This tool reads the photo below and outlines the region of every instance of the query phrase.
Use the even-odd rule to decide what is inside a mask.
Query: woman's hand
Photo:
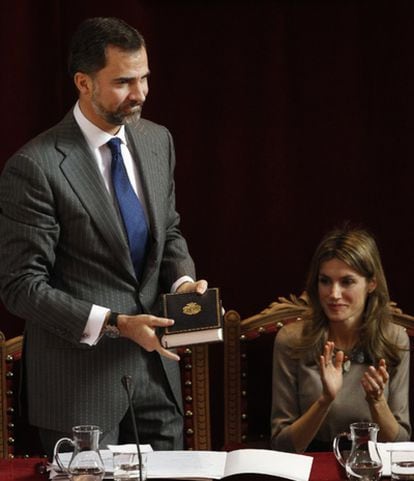
[[[343,369],[344,355],[343,351],[338,351],[335,355],[334,352],[335,343],[331,341],[327,341],[324,347],[323,355],[320,356],[320,371],[323,388],[323,396],[326,401],[329,402],[333,401],[342,387],[343,381]]]
[[[361,380],[362,387],[364,388],[366,395],[366,400],[370,403],[375,403],[383,400],[384,389],[389,379],[389,375],[387,369],[386,363],[384,359],[381,359],[379,362],[378,369],[371,365],[368,369]]]

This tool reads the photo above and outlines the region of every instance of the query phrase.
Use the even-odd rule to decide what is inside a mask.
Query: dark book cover
[[[175,325],[165,328],[165,335],[190,332],[195,331],[221,328],[222,324],[221,304],[218,288],[210,288],[203,294],[192,293],[174,294],[166,294],[163,296],[164,306],[164,316],[175,320]]]

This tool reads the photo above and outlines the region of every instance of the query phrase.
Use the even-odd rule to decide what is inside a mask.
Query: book
[[[195,344],[221,341],[223,340],[222,317],[222,311],[220,297],[218,288],[208,288],[204,294],[190,293],[184,293],[166,294],[163,296],[164,312],[164,316],[175,320],[174,325],[165,328],[161,341],[162,346],[168,348]]]
[[[309,456],[282,452],[262,449],[241,449],[229,452],[209,451],[155,451],[147,454],[147,479],[159,478],[178,479],[222,479],[232,475],[251,474],[259,474],[272,476],[291,481],[309,481],[313,458]]]
[[[141,452],[146,453],[147,479],[189,479],[193,480],[222,479],[232,475],[251,474],[257,474],[271,476],[290,481],[309,481],[313,460],[311,456],[261,449],[241,449],[229,452],[219,451],[153,451],[149,445],[141,445]],[[105,478],[111,478],[114,470],[113,459],[113,452],[137,453],[136,445],[122,445],[120,446],[111,446],[111,450],[99,450],[105,466]],[[57,465],[53,463],[48,466],[50,479],[62,475]],[[63,465],[67,467],[71,458],[72,452],[60,454]]]

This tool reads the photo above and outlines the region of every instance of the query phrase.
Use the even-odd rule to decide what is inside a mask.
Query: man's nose
[[[131,87],[130,93],[129,97],[134,100],[136,100],[140,102],[144,102],[146,98],[147,92],[147,90],[145,86],[138,82],[132,86]]]

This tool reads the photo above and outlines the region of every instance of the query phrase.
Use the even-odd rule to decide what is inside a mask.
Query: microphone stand
[[[126,391],[131,415],[135,440],[137,448],[138,459],[139,465],[139,480],[142,481],[142,457],[136,423],[135,413],[133,407],[130,389],[132,378],[130,375],[124,375],[122,378],[122,384]]]

